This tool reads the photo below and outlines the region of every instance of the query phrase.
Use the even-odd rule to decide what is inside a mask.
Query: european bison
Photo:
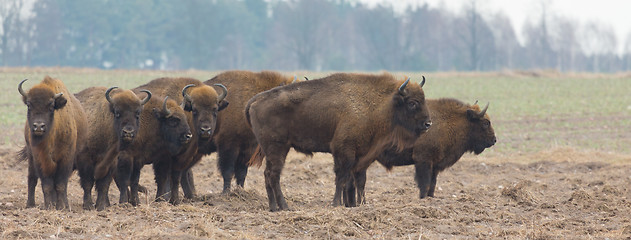
[[[469,152],[479,154],[496,143],[496,137],[487,112],[488,106],[481,110],[477,104],[469,105],[455,99],[440,99],[438,100],[426,100],[434,124],[428,132],[419,137],[413,148],[399,153],[393,150],[387,151],[378,158],[379,162],[389,170],[394,166],[415,165],[416,171],[416,179],[420,192],[419,196],[421,199],[427,196],[434,197],[437,174],[456,163],[464,153]],[[365,184],[365,170],[362,176],[356,179],[358,195],[362,195]]]
[[[84,111],[79,102],[67,89],[62,81],[47,76],[39,83],[26,92],[23,90],[22,86],[26,79],[19,83],[18,90],[28,108],[24,134],[26,143],[25,147],[19,152],[19,159],[28,160],[28,198],[26,207],[35,207],[34,191],[39,177],[41,182],[44,199],[44,208],[48,209],[55,205],[57,209],[69,208],[67,196],[67,183],[72,172],[77,152],[81,150],[86,140],[87,130],[87,121]]]
[[[336,189],[333,201],[334,207],[342,204],[343,193],[345,206],[355,206],[355,196],[345,194],[355,187],[349,182],[356,172],[363,171],[385,150],[395,146],[401,150],[412,147],[416,139],[430,127],[431,123],[422,88],[424,81],[419,85],[409,83],[409,78],[405,81],[398,81],[390,74],[373,75],[337,73],[321,79],[302,82],[272,89],[257,95],[250,100],[245,109],[246,119],[252,128],[263,154],[267,159],[265,174],[265,183],[271,211],[283,210],[288,208],[280,187],[280,175],[289,149],[293,147],[296,151],[308,154],[315,152],[331,152],[334,158],[334,169],[336,176]],[[260,163],[262,155],[254,155],[251,160],[252,164]]]
[[[221,172],[224,182],[223,189],[223,193],[229,193],[230,187],[233,176],[236,178],[237,185],[243,187],[247,172],[247,163],[254,152],[256,148],[257,144],[255,137],[251,130],[247,125],[243,112],[248,100],[258,93],[280,86],[290,84],[296,80],[296,77],[286,77],[276,72],[264,71],[256,73],[248,71],[226,71],[204,82],[208,85],[223,84],[230,90],[230,95],[225,99],[230,102],[231,107],[221,112],[218,116],[216,131],[213,137],[213,144],[206,148],[200,148],[199,153],[206,155],[218,151],[218,168]],[[195,190],[192,184],[188,187],[183,183],[192,182],[192,172],[189,170],[182,180],[185,197],[192,198],[195,194]]]
[[[228,101],[224,100],[228,93],[226,87],[220,84],[214,84],[220,91],[220,95],[214,87],[209,86],[198,80],[190,78],[159,78],[137,88],[138,89],[148,89],[154,93],[170,97],[177,101],[182,101],[182,107],[186,112],[189,124],[193,130],[194,129],[190,144],[183,149],[180,153],[173,155],[163,155],[154,159],[153,162],[155,177],[158,189],[156,195],[158,199],[165,197],[169,189],[171,190],[169,202],[176,204],[180,203],[179,194],[180,179],[188,179],[181,177],[182,173],[189,169],[202,159],[197,149],[203,148],[209,145],[216,126],[218,112],[228,106]],[[168,179],[171,179],[170,186],[165,185]],[[188,186],[188,182],[182,185]]]
[[[166,156],[172,156],[181,153],[189,144],[193,136],[189,126],[187,114],[182,108],[180,104],[166,96],[162,102],[162,96],[153,93],[154,96],[146,103],[143,110],[140,115],[140,125],[137,135],[130,145],[124,149],[121,149],[118,155],[117,170],[115,177],[116,182],[120,192],[119,203],[130,202],[133,206],[139,203],[138,193],[140,172],[144,165],[152,163],[154,159],[160,159]],[[143,89],[133,90],[137,95]],[[147,110],[152,108],[152,112]]]
[[[114,87],[107,89],[103,87],[90,87],[74,95],[82,105],[88,117],[89,130],[86,146],[79,152],[76,163],[80,178],[81,185],[84,191],[83,200],[83,209],[94,209],[91,195],[92,189],[96,180],[97,199],[96,204],[96,210],[102,210],[109,205],[108,192],[113,173],[116,168],[118,152],[129,147],[137,134],[139,126],[139,119],[144,106],[151,98],[151,91],[140,90],[148,95],[141,100],[136,94],[129,90],[121,90]]]

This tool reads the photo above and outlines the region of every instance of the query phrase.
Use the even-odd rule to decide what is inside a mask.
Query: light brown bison
[[[296,81],[296,77],[286,77],[276,72],[264,71],[258,73],[247,71],[226,71],[204,82],[208,85],[223,84],[230,90],[230,94],[225,98],[230,103],[230,107],[220,113],[218,117],[216,131],[213,137],[212,143],[203,148],[199,148],[199,157],[218,151],[218,167],[224,180],[223,193],[228,193],[233,176],[236,180],[237,185],[243,187],[247,172],[247,163],[254,152],[256,148],[257,144],[255,137],[251,130],[247,125],[243,112],[248,100],[258,93],[280,86],[287,85]],[[186,197],[191,198],[195,196],[195,192],[192,173],[189,169],[182,179],[182,186]]]
[[[130,202],[133,206],[139,203],[138,193],[140,172],[144,165],[153,163],[154,160],[161,159],[165,156],[173,156],[179,154],[185,150],[190,144],[193,135],[190,130],[187,112],[182,109],[181,104],[171,99],[167,95],[162,102],[162,97],[152,92],[154,96],[144,106],[145,109],[140,114],[138,134],[128,147],[120,150],[116,167],[115,180],[120,192],[120,203]],[[136,89],[132,90],[137,94],[144,89]],[[152,108],[152,112],[147,110]]]
[[[136,136],[139,126],[139,119],[144,106],[151,98],[151,91],[140,90],[148,95],[141,100],[136,94],[129,90],[122,90],[115,87],[107,89],[103,87],[91,87],[80,92],[75,95],[81,103],[88,117],[89,130],[86,146],[79,152],[76,163],[80,178],[81,185],[84,191],[83,204],[83,209],[94,209],[91,194],[95,181],[97,193],[96,210],[102,210],[109,205],[108,192],[113,174],[116,168],[118,152],[128,147]]]
[[[481,110],[477,104],[469,105],[455,99],[440,99],[438,100],[428,100],[427,103],[433,123],[432,128],[426,133],[419,137],[413,148],[398,153],[393,150],[387,151],[378,158],[379,162],[389,170],[394,166],[415,165],[416,171],[416,179],[420,192],[419,197],[434,196],[437,174],[456,163],[464,153],[469,152],[479,154],[496,143],[496,137],[487,112],[488,106]],[[363,197],[365,182],[365,171],[356,179],[358,199]]]
[[[261,148],[261,152],[267,159],[265,174],[265,184],[269,201],[270,210],[274,211],[288,208],[280,187],[280,175],[289,149],[293,147],[297,151],[307,154],[315,152],[331,152],[334,158],[334,169],[336,176],[336,189],[333,201],[334,207],[342,204],[343,193],[345,206],[355,206],[355,196],[346,194],[353,185],[349,183],[355,173],[363,171],[385,150],[395,146],[401,150],[412,147],[417,137],[429,129],[431,124],[422,85],[409,84],[409,78],[405,81],[398,81],[388,74],[374,75],[337,73],[321,79],[307,81],[272,89],[257,95],[248,102],[245,111],[246,117]],[[254,155],[251,161],[254,165],[261,161],[260,155]]]
[[[87,128],[87,121],[84,111],[79,102],[67,89],[62,81],[46,76],[41,83],[34,86],[27,92],[23,90],[22,86],[26,79],[19,83],[18,90],[28,108],[24,134],[26,143],[25,147],[19,152],[19,157],[24,160],[28,160],[28,197],[26,207],[35,207],[34,191],[39,177],[41,181],[44,198],[44,208],[48,209],[54,206],[58,209],[69,208],[67,196],[67,183],[72,172],[77,152],[81,150],[86,140]]]
[[[169,97],[182,102],[182,107],[186,112],[189,125],[194,129],[190,144],[177,154],[173,155],[163,155],[152,159],[157,187],[158,187],[156,195],[158,199],[164,198],[170,189],[170,195],[169,202],[176,204],[180,203],[179,194],[179,187],[182,173],[189,169],[202,159],[198,153],[198,149],[210,144],[216,125],[218,112],[228,106],[228,101],[224,100],[228,93],[226,87],[220,84],[213,85],[220,90],[221,94],[217,94],[218,91],[198,80],[190,78],[160,78],[151,81],[148,83],[138,87],[137,89],[147,89],[153,93]],[[170,178],[170,185],[167,186],[167,182]]]

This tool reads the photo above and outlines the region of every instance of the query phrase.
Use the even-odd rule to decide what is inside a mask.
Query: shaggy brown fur
[[[109,92],[109,101],[106,95],[108,90],[104,87],[90,87],[74,95],[81,101],[88,117],[89,131],[86,147],[78,154],[76,165],[81,179],[81,185],[84,191],[83,204],[83,209],[94,209],[91,194],[95,181],[97,193],[96,210],[102,210],[109,205],[108,192],[113,173],[116,168],[118,152],[131,144],[137,133],[139,126],[139,118],[143,108],[143,104],[149,101],[151,94],[141,100],[136,94],[129,90],[114,89]]]
[[[190,145],[192,135],[189,123],[188,113],[182,109],[181,104],[167,97],[160,96],[154,93],[152,98],[144,107],[139,119],[140,125],[137,136],[127,148],[121,150],[118,155],[117,171],[115,175],[115,179],[120,192],[120,203],[129,202],[133,205],[137,205],[140,202],[138,197],[140,172],[144,165],[152,163],[156,160],[162,159],[166,156],[174,156],[180,153]],[[135,89],[134,91],[137,95],[141,89]]]
[[[68,209],[67,188],[68,179],[72,172],[77,152],[82,149],[86,140],[87,128],[87,121],[84,111],[79,102],[67,89],[62,81],[46,76],[41,83],[37,84],[27,91],[22,90],[22,84],[25,80],[20,83],[19,90],[23,97],[23,101],[28,107],[27,118],[24,134],[26,144],[18,156],[24,160],[28,159],[29,166],[28,179],[28,198],[26,207],[35,207],[34,191],[39,178],[41,180],[44,197],[44,208],[48,209],[54,206],[58,209]]]
[[[288,208],[281,190],[279,180],[287,152],[293,147],[297,151],[308,154],[315,152],[329,152],[333,154],[336,177],[336,190],[332,204],[337,206],[342,204],[343,189],[351,188],[353,184],[348,184],[354,172],[365,170],[383,151],[391,147],[407,148],[412,146],[417,137],[427,130],[431,124],[422,87],[416,84],[409,84],[404,88],[404,81],[398,81],[388,74],[374,75],[341,73],[331,75],[322,79],[307,81],[273,89],[259,94],[252,98],[246,106],[246,115],[263,153],[267,159],[265,177],[270,209],[274,211]],[[355,206],[355,196],[344,195],[345,206]]]
[[[218,117],[216,132],[213,138],[213,145],[205,149],[200,149],[200,153],[205,154],[210,154],[217,151],[219,159],[217,164],[224,181],[223,190],[224,194],[229,192],[233,175],[236,180],[237,185],[243,187],[247,173],[247,163],[257,146],[255,137],[251,130],[247,125],[243,112],[248,100],[258,93],[277,87],[290,84],[295,81],[295,76],[288,77],[276,72],[264,71],[258,73],[247,71],[228,71],[222,73],[207,81],[204,82],[209,85],[218,84],[223,84],[229,89],[230,93],[226,98],[230,103],[230,107],[220,113]],[[189,188],[193,191],[189,193],[185,192],[185,196],[190,197],[194,196],[194,188]],[[192,179],[192,175],[189,170],[186,176]]]
[[[159,78],[137,88],[138,89],[146,89],[171,98],[182,103],[183,108],[186,112],[189,126],[193,129],[191,143],[177,155],[165,155],[159,158],[154,159],[153,163],[156,182],[158,186],[158,191],[156,196],[160,199],[164,198],[170,192],[169,202],[176,204],[180,203],[179,193],[179,189],[181,178],[185,181],[184,187],[194,184],[191,181],[190,185],[187,177],[182,178],[182,173],[193,167],[201,158],[198,150],[211,144],[212,136],[214,134],[216,125],[218,112],[228,106],[228,102],[224,99],[229,93],[220,86],[209,86],[198,80],[190,78]]]
[[[456,163],[464,153],[469,152],[479,154],[496,143],[496,139],[486,108],[482,111],[477,104],[471,106],[455,99],[440,99],[436,100],[428,100],[427,105],[430,109],[433,125],[428,132],[419,137],[413,148],[399,153],[392,150],[387,151],[378,158],[379,162],[390,170],[393,166],[416,165],[416,179],[420,192],[419,197],[423,198],[427,196],[433,197],[435,188],[437,175],[442,171]],[[356,178],[358,197],[363,198],[365,181],[365,171]]]

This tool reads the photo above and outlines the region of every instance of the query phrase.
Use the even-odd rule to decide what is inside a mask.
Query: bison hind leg
[[[286,156],[289,150],[288,146],[279,145],[275,146],[273,145],[271,146],[263,147],[267,157],[266,168],[264,172],[265,176],[265,183],[269,201],[269,206],[271,211],[285,210],[289,209],[286,201],[283,195],[280,185],[280,175],[284,166],[285,162]]]

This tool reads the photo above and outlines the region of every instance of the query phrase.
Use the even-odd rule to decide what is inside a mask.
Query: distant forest
[[[564,18],[546,12],[546,6],[542,4],[539,16],[523,26],[524,43],[520,44],[508,17],[501,14],[489,14],[482,10],[475,0],[469,1],[460,13],[424,6],[396,13],[391,6],[385,5],[369,8],[355,1],[343,0],[119,0],[0,0],[0,19],[2,23],[0,66],[61,66],[127,69],[199,69],[210,70],[239,69],[260,70],[369,71],[378,70],[401,71],[496,71],[506,69],[548,69],[564,71],[614,72],[631,70],[631,42],[618,43],[611,27]],[[627,47],[623,55],[617,52],[620,43]]]

